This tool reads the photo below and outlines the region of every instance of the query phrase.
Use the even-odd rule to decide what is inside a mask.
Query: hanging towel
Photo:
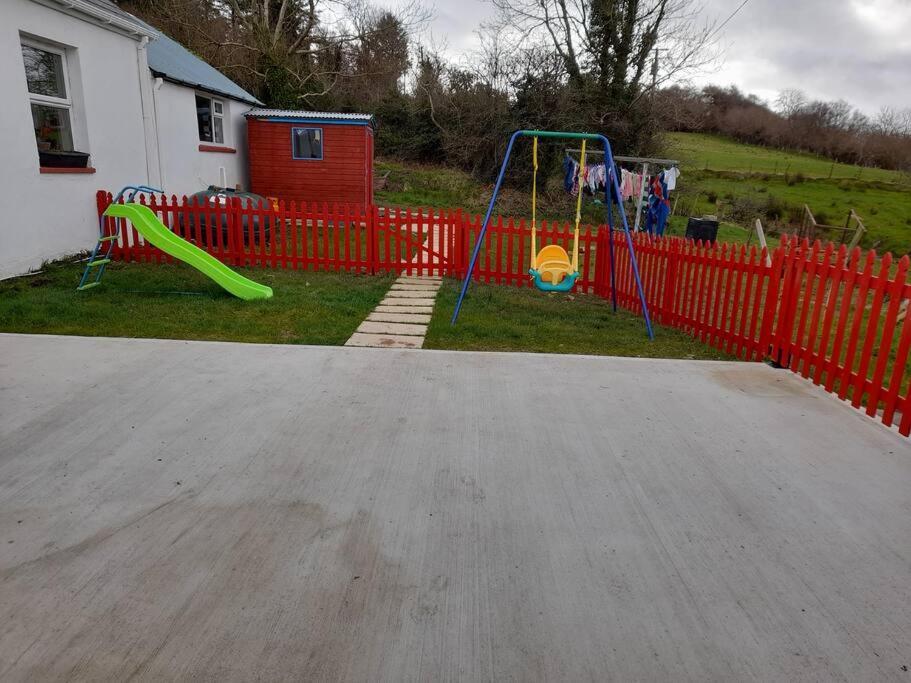
[[[641,173],[633,173],[633,193],[634,199],[640,197],[642,193],[642,188],[644,179]]]
[[[630,199],[633,195],[633,174],[626,169],[621,169],[620,173],[621,181],[621,195],[624,201]]]

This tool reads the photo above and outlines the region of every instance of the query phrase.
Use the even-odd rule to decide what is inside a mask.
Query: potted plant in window
[[[68,144],[63,141],[59,128],[45,121],[43,126],[35,132],[38,142],[39,162],[41,167],[66,168],[87,168],[89,153],[62,149]]]

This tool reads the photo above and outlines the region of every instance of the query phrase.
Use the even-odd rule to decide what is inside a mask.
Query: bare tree
[[[604,102],[631,102],[645,90],[710,64],[716,57],[712,49],[714,34],[713,24],[699,24],[696,4],[690,0],[491,0],[500,11],[502,24],[513,29],[520,44],[545,42],[560,56],[570,85],[603,93]]]
[[[779,94],[775,102],[776,110],[783,116],[787,118],[792,118],[801,112],[808,105],[808,99],[805,93],[799,89],[783,89]]]
[[[416,0],[402,6],[395,12],[378,13],[362,0],[125,0],[126,7],[166,27],[191,48],[199,52],[212,63],[251,87],[263,99],[275,105],[291,105],[301,100],[305,103],[328,94],[335,86],[341,74],[349,70],[351,61],[345,53],[374,39],[382,43],[382,36],[393,36],[393,42],[401,40],[402,34],[429,20],[431,14]]]
[[[907,136],[911,135],[911,108],[899,110],[888,106],[883,106],[879,111],[876,116],[873,123],[874,127],[880,134],[888,136]]]

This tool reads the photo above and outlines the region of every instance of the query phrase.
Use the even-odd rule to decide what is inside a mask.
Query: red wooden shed
[[[287,200],[368,205],[373,203],[374,120],[372,115],[362,114],[265,109],[253,109],[245,114],[247,121],[251,188],[257,194]]]

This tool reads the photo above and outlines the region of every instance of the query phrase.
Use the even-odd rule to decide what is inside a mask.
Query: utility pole
[[[651,87],[652,93],[654,97],[654,95],[656,84],[657,79],[658,71],[659,49],[656,47],[654,51],[654,56],[651,71],[652,80]]]

